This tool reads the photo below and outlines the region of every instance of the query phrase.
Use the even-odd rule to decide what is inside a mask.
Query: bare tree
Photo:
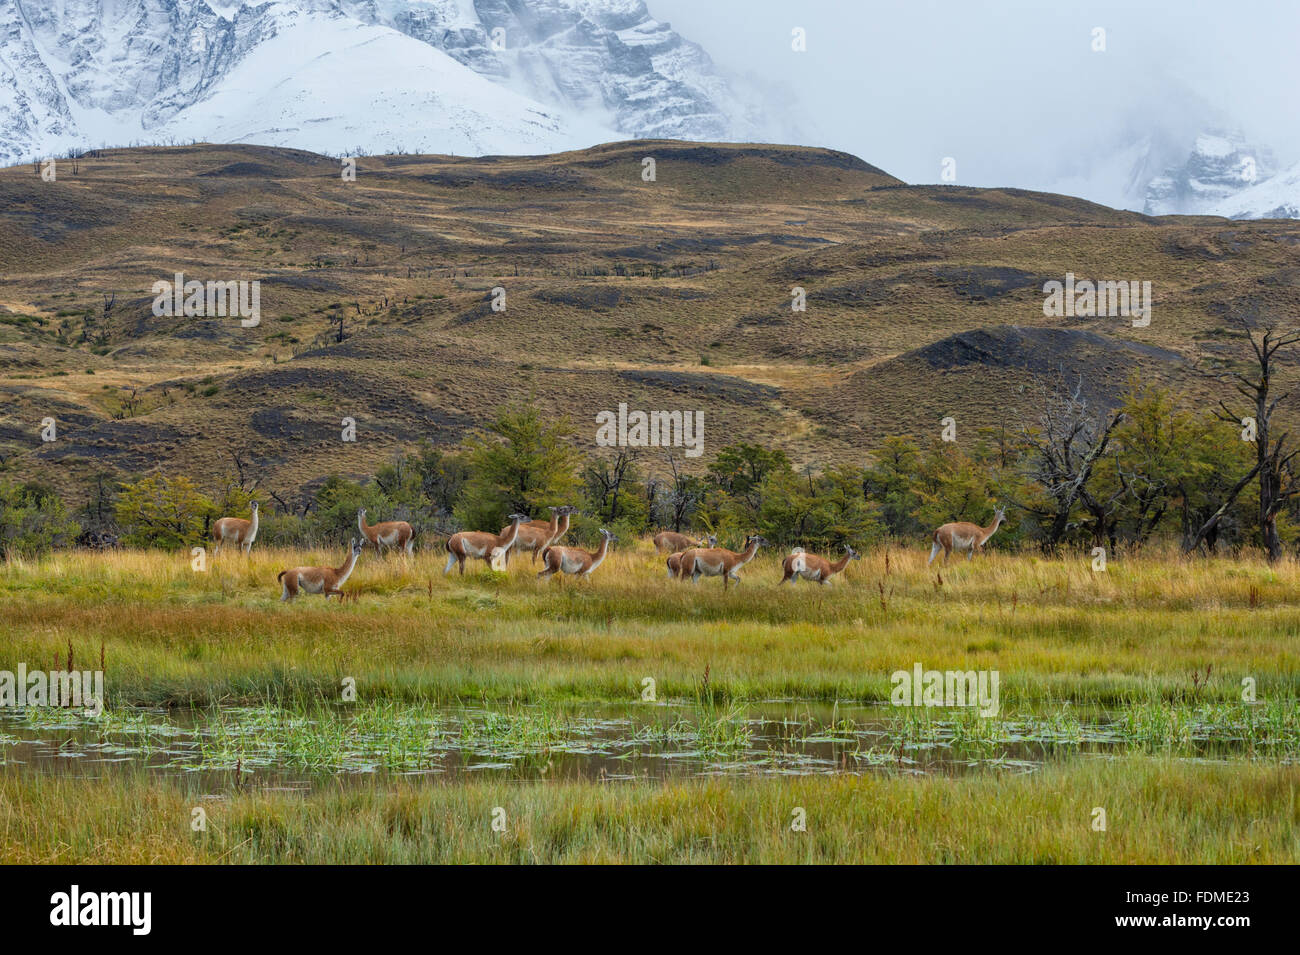
[[[673,531],[681,533],[683,528],[688,525],[691,514],[703,498],[703,487],[700,481],[683,470],[683,462],[672,450],[664,452],[670,480],[662,498],[668,509],[668,517]]]
[[[1235,413],[1222,400],[1216,416],[1236,426],[1255,430],[1256,466],[1230,490],[1228,497],[1195,536],[1185,549],[1192,550],[1214,530],[1232,503],[1251,479],[1257,476],[1259,483],[1258,514],[1263,545],[1271,563],[1281,559],[1283,550],[1277,527],[1277,516],[1293,498],[1300,496],[1300,482],[1293,464],[1300,451],[1289,439],[1287,431],[1273,437],[1273,417],[1279,403],[1290,394],[1273,395],[1273,376],[1278,360],[1289,356],[1285,350],[1300,342],[1300,329],[1279,330],[1276,324],[1260,324],[1262,334],[1258,333],[1253,313],[1240,313],[1230,317],[1229,321],[1250,345],[1258,369],[1250,374],[1232,373],[1230,377],[1237,391],[1253,405],[1253,415],[1242,416]]]
[[[596,494],[603,510],[606,501],[610,502],[608,520],[612,523],[619,517],[620,505],[620,493],[623,487],[635,474],[635,451],[621,446],[609,462],[601,461],[592,463],[587,466],[585,475],[586,483]]]
[[[1197,531],[1186,538],[1183,545],[1183,552],[1188,553],[1197,549],[1204,542],[1212,552],[1220,523],[1240,493],[1259,471],[1261,465],[1257,464],[1229,489],[1218,507],[1200,527]]]
[[[1122,411],[1094,413],[1082,395],[1082,377],[1070,391],[1062,381],[1049,393],[1044,389],[1042,410],[1033,424],[1022,424],[1020,438],[1028,450],[1026,465],[1028,476],[1044,489],[1050,504],[1049,508],[1019,505],[1042,518],[1047,528],[1044,550],[1054,551],[1072,527],[1071,518],[1077,506],[1082,506],[1091,516],[1103,522],[1117,504],[1117,497],[1102,499],[1094,495],[1089,485],[1098,462],[1105,453],[1114,430],[1125,419]],[[1105,537],[1109,530],[1103,526],[1095,531]]]
[[[294,509],[284,497],[275,491],[268,488],[266,493],[279,505],[281,514],[294,515]],[[314,503],[310,496],[302,497],[301,510],[297,515],[299,519],[305,518],[312,507]]]
[[[253,463],[249,460],[247,449],[242,448],[227,449],[235,468],[239,489],[251,493],[257,486],[260,479],[250,474],[253,468]]]

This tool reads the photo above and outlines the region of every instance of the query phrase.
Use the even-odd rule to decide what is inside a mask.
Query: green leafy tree
[[[954,442],[938,441],[919,459],[916,476],[917,518],[924,534],[945,523],[953,521],[974,521],[986,514],[991,515],[998,496],[992,469]]]
[[[1178,526],[1179,536],[1185,541],[1210,517],[1224,497],[1228,484],[1225,475],[1242,473],[1249,466],[1250,448],[1212,416],[1194,414],[1179,408],[1172,391],[1132,380],[1122,407],[1125,419],[1116,427],[1111,452],[1097,462],[1092,485],[1082,499],[1085,515],[1081,521],[1093,543],[1115,547],[1122,543],[1145,544],[1165,526]],[[1240,525],[1234,516],[1214,531],[1231,531]]]
[[[783,547],[796,542],[812,543],[821,534],[816,487],[810,475],[805,479],[788,468],[768,470],[759,485],[757,497],[760,503],[756,525],[760,533],[772,544]],[[747,501],[741,501],[739,511],[744,514],[749,506]]]
[[[311,539],[320,546],[332,546],[360,536],[357,521],[358,508],[366,507],[368,522],[373,523],[380,519],[394,519],[387,516],[394,511],[395,505],[376,481],[365,484],[337,475],[332,475],[321,484],[315,495],[315,504],[310,515]]]
[[[503,408],[487,429],[468,439],[466,451],[469,473],[455,510],[457,520],[467,528],[496,531],[505,525],[507,514],[518,512],[537,517],[545,515],[547,506],[575,503],[578,487],[575,472],[578,458],[564,440],[574,433],[566,418],[548,424],[534,405],[518,404]]]
[[[847,543],[859,547],[877,542],[884,536],[884,527],[879,515],[879,508],[866,500],[862,492],[863,476],[861,469],[846,467],[826,471],[819,480],[817,515],[820,537],[828,548],[837,550]]]
[[[757,444],[739,442],[723,448],[708,469],[708,479],[712,487],[705,504],[707,523],[715,525],[721,533],[748,533],[750,528],[758,526],[766,499],[765,480],[772,475],[776,486],[784,487],[795,475],[789,459],[783,451],[766,449]]]
[[[21,485],[0,485],[0,560],[16,556],[33,557],[55,548],[69,546],[81,531],[79,525],[70,517],[64,504],[52,489],[32,482]]]
[[[419,478],[421,495],[433,519],[447,518],[451,516],[469,478],[470,466],[464,455],[439,451],[427,442],[423,442],[414,457]]]
[[[172,477],[156,475],[123,485],[115,506],[116,523],[125,531],[124,542],[131,546],[169,548],[195,545],[203,541],[216,510],[212,501],[201,493],[192,481],[184,476]]]
[[[917,475],[921,465],[922,449],[907,437],[894,436],[886,438],[875,452],[873,463],[863,472],[862,485],[865,498],[877,504],[884,527],[888,535],[897,539],[910,539],[922,535],[926,529],[918,517],[923,500],[918,492]]]

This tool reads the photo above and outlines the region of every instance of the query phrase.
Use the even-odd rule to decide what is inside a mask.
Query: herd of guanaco
[[[465,531],[452,534],[446,541],[447,558],[444,575],[456,567],[463,576],[467,559],[481,559],[491,567],[506,569],[512,551],[529,552],[534,566],[543,565],[536,577],[546,579],[558,574],[587,578],[603,563],[616,536],[601,527],[601,542],[595,551],[559,545],[577,508],[566,505],[550,507],[550,520],[531,520],[523,513],[510,514],[510,523],[499,532]],[[352,539],[345,561],[338,567],[303,566],[284,569],[276,576],[282,587],[281,601],[293,600],[299,592],[343,597],[342,588],[350,576],[364,546],[371,545],[380,553],[392,549],[410,556],[415,551],[412,525],[402,520],[367,525],[365,507],[356,514],[361,537]],[[732,581],[740,582],[739,572],[768,542],[759,535],[748,535],[742,550],[734,551],[717,546],[717,538],[711,534],[702,539],[664,530],[652,538],[657,552],[666,558],[668,577],[696,582],[703,576],[722,578],[724,591]],[[987,528],[968,522],[947,523],[934,530],[928,567],[942,550],[945,565],[954,549],[972,559],[1005,521],[1005,507],[996,507],[993,522]],[[834,561],[796,547],[782,560],[782,584],[805,580],[824,585],[862,555],[846,544],[843,556]],[[213,523],[214,557],[223,545],[234,545],[249,555],[259,527],[258,504],[253,501],[250,519],[227,517]]]

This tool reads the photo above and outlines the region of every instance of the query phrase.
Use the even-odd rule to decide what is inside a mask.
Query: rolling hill
[[[354,182],[340,175],[339,160],[275,147],[201,145],[104,151],[58,164],[56,181],[44,181],[32,165],[0,170],[0,456],[10,474],[41,477],[72,496],[97,471],[126,477],[157,468],[215,483],[230,471],[232,448],[253,463],[262,484],[290,497],[328,473],[364,474],[421,438],[452,446],[507,400],[526,400],[575,422],[580,449],[593,452],[596,412],[619,407],[703,411],[707,460],[738,437],[782,446],[800,466],[860,460],[887,434],[936,437],[941,416],[955,415],[966,434],[1028,414],[1044,380],[1082,377],[1093,401],[1113,404],[1133,375],[1174,385],[1195,405],[1208,406],[1224,387],[1211,375],[1241,351],[1224,329],[1228,313],[1300,315],[1300,222],[1141,216],[1062,196],[1006,189],[908,185],[846,153],[799,147],[641,140],[546,156],[465,158],[405,155],[360,158]],[[1045,317],[1043,284],[1069,272],[1081,278],[1151,281],[1155,311],[1146,328],[1124,318]],[[247,329],[235,318],[156,316],[152,286],[179,272],[189,280],[260,282],[261,322]],[[339,441],[344,416],[357,422],[357,442]],[[41,441],[41,421],[57,420],[58,441]],[[807,311],[791,310],[794,288],[805,290]],[[505,309],[492,308],[496,288],[505,289]]]

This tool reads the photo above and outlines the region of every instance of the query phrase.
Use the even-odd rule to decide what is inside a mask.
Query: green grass
[[[1294,863],[1300,860],[1300,770],[1276,764],[1193,764],[1136,757],[1048,767],[1035,776],[982,773],[955,779],[891,775],[593,784],[559,782],[511,783],[482,779],[448,785],[398,781],[330,782],[307,794],[233,790],[215,799],[178,781],[127,775],[103,782],[64,776],[0,776],[0,851],[8,862],[180,863],[637,862],[708,863],[720,862],[1089,863]],[[207,814],[206,832],[190,828],[196,806]],[[806,832],[792,831],[795,808],[806,812]],[[1106,810],[1106,831],[1092,829],[1095,808]],[[505,831],[492,831],[493,810],[504,810]]]
[[[695,586],[669,580],[646,543],[638,541],[613,555],[590,581],[536,581],[525,560],[503,575],[486,572],[444,577],[439,553],[420,554],[413,560],[364,558],[347,587],[358,599],[341,604],[308,595],[282,605],[274,574],[291,563],[338,561],[338,555],[255,550],[253,557],[221,556],[206,573],[195,573],[184,553],[70,553],[0,567],[0,618],[6,633],[0,668],[67,660],[97,663],[103,649],[109,704],[194,704],[310,700],[338,701],[344,677],[354,678],[360,700],[539,702],[570,700],[629,702],[639,700],[643,679],[653,678],[660,698],[694,697],[707,668],[714,700],[885,700],[891,673],[920,662],[930,669],[999,669],[1003,707],[1066,701],[1079,705],[1126,706],[1147,702],[1203,703],[1240,701],[1243,678],[1254,678],[1260,700],[1300,698],[1300,608],[1290,602],[1300,586],[1300,567],[1289,561],[1275,567],[1249,560],[1186,561],[1160,556],[1110,564],[1107,573],[1092,573],[1088,559],[1001,555],[927,571],[922,552],[892,553],[887,575],[881,553],[870,554],[834,585],[777,588],[776,556],[762,555],[742,572],[744,583],[725,592],[716,578]]]
[[[130,704],[209,705],[192,757],[201,774],[126,766],[93,781],[18,763],[0,770],[0,849],[7,860],[41,862],[613,862],[1300,862],[1300,662],[1297,564],[1235,559],[1188,561],[1157,553],[1092,573],[1088,558],[1000,555],[928,570],[921,551],[869,554],[831,587],[778,587],[777,557],[767,553],[743,570],[743,584],[724,593],[717,579],[694,586],[669,580],[646,542],[628,542],[589,581],[537,581],[525,560],[508,572],[444,577],[438,552],[382,561],[366,554],[347,587],[356,600],[280,602],[274,574],[291,563],[337,562],[338,556],[256,550],[250,561],[233,553],[194,573],[187,553],[70,553],[0,565],[0,669],[106,665],[106,738],[152,753],[167,743]],[[998,669],[1002,712],[993,720],[962,711],[903,711],[880,733],[838,707],[788,724],[778,747],[832,742],[856,776],[729,775],[599,783],[547,777],[550,755],[589,730],[574,722],[603,704],[637,704],[648,676],[659,700],[686,702],[629,724],[613,752],[691,750],[707,763],[752,758],[752,716],[774,699],[851,703],[888,700],[891,673],[919,662],[931,669]],[[427,768],[434,749],[519,758],[522,772],[402,777]],[[263,790],[275,768],[309,775],[305,792]],[[1038,767],[1002,757],[1026,741],[1048,747]],[[961,771],[916,772],[935,747],[951,754]],[[1108,714],[1106,756],[1087,752],[1101,710]],[[357,702],[339,708],[344,678],[355,679]],[[439,708],[458,701],[478,707],[470,719]],[[189,828],[196,805],[208,813],[206,833]],[[1255,680],[1259,703],[1241,702],[1245,677]],[[795,807],[807,812],[807,832],[789,829]],[[64,722],[67,714],[31,710],[30,720]],[[506,831],[490,828],[494,806],[506,810]],[[1095,807],[1106,809],[1107,831],[1091,829]]]

